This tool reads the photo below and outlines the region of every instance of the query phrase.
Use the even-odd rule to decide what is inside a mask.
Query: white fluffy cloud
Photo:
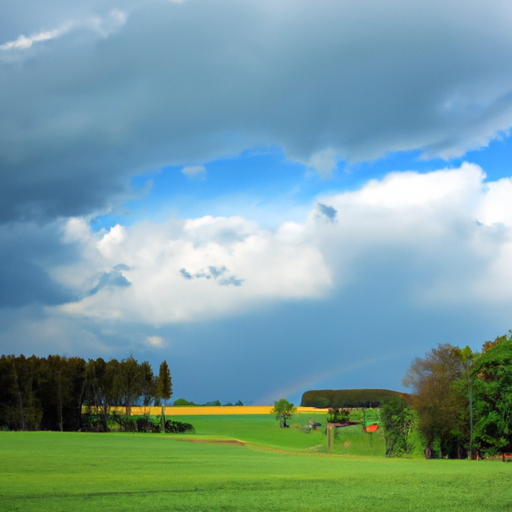
[[[154,324],[204,320],[247,310],[262,302],[279,300],[322,296],[331,284],[330,274],[319,251],[304,236],[303,227],[293,224],[285,224],[274,232],[261,229],[257,225],[242,218],[203,218],[185,221],[170,220],[164,224],[141,223],[130,228],[116,225],[106,233],[83,235],[84,229],[76,219],[69,223],[65,238],[70,241],[77,232],[85,256],[80,264],[54,268],[52,274],[58,280],[76,288],[83,298],[78,302],[65,305],[63,309],[70,313],[104,319],[116,319]]]
[[[130,227],[115,226],[107,232],[93,233],[83,221],[75,219],[68,222],[64,237],[66,241],[80,244],[82,255],[81,262],[53,267],[51,275],[63,285],[74,290],[81,300],[60,307],[65,313],[105,320],[135,321],[155,325],[207,320],[242,313],[276,301],[326,298],[333,292],[377,273],[399,276],[397,284],[414,304],[454,303],[459,304],[512,300],[512,271],[509,264],[512,253],[512,218],[509,213],[512,200],[512,179],[485,184],[483,171],[477,165],[465,164],[460,168],[421,174],[413,172],[391,174],[382,180],[369,182],[360,190],[320,198],[321,208],[313,208],[304,224],[286,223],[274,231],[262,229],[255,223],[239,217],[225,218],[206,217],[182,221],[173,219],[161,224],[142,222]]]
[[[335,222],[324,222],[319,230],[317,212],[311,214],[307,225],[315,226],[316,244],[333,273],[335,281],[364,279],[364,274],[376,268],[395,276],[409,276],[407,286],[410,300],[420,303],[452,303],[459,304],[510,301],[512,297],[512,271],[509,263],[512,255],[512,220],[510,205],[512,201],[512,178],[484,184],[485,173],[477,165],[465,164],[459,169],[441,170],[425,174],[412,172],[391,174],[380,181],[371,181],[360,190],[322,198],[322,203],[336,211]]]

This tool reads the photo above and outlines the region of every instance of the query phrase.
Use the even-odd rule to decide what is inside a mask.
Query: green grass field
[[[295,414],[290,422],[291,427],[287,429],[280,428],[273,415],[209,416],[181,416],[177,419],[193,424],[199,436],[208,436],[235,439],[257,446],[280,450],[295,451],[306,451],[322,453],[326,453],[326,438],[325,434],[326,418],[326,413],[318,413],[314,414]],[[338,437],[333,446],[333,453],[344,454],[371,455],[379,456],[385,454],[385,441],[380,431],[374,434],[363,434],[360,426],[338,429]],[[312,430],[307,434],[300,428],[307,425],[310,418],[321,423],[322,427],[318,431]]]
[[[512,465],[500,462],[408,459],[386,459],[382,456],[326,454],[319,447],[326,439],[319,431],[305,434],[297,429],[279,429],[272,416],[239,416],[224,417],[205,416],[180,419],[194,423],[196,436],[145,434],[104,434],[29,432],[0,432],[0,511],[79,511],[101,510],[110,511],[305,510],[401,511],[406,510],[494,511],[512,509]],[[351,445],[363,450],[368,438],[354,430]],[[234,439],[250,444],[242,445],[210,442]],[[304,423],[308,418],[294,417],[291,423]],[[372,442],[384,442],[376,436]]]

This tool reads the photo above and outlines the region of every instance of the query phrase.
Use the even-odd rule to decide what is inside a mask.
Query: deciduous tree
[[[428,447],[438,444],[441,452],[455,451],[460,447],[460,443],[468,438],[468,426],[464,419],[465,413],[468,409],[467,400],[456,387],[455,383],[461,379],[464,368],[460,349],[449,344],[439,344],[437,348],[433,349],[422,358],[416,358],[412,363],[403,380],[404,385],[413,389],[415,395],[412,399],[412,403],[419,415],[419,429],[426,438]]]
[[[488,342],[484,345],[482,354],[475,363],[474,372],[476,378],[474,383],[475,393],[475,437],[480,446],[496,452],[512,451],[512,330],[509,336],[498,337],[494,342]]]
[[[283,429],[288,427],[287,421],[296,411],[294,404],[289,402],[284,398],[282,398],[274,403],[274,406],[270,413],[276,415],[276,420],[280,421],[280,425]]]
[[[126,416],[129,418],[131,414],[131,407],[142,394],[143,388],[143,374],[141,368],[136,359],[131,356],[126,359],[121,361],[118,376],[118,385],[123,397],[124,404],[126,408]]]

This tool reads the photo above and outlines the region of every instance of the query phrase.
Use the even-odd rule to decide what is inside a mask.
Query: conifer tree
[[[158,385],[158,389],[157,393],[159,398],[165,400],[165,401],[169,400],[172,395],[172,382],[169,368],[167,362],[164,360],[161,364],[159,370]]]
[[[172,384],[170,372],[167,362],[164,360],[160,365],[159,372],[157,388],[157,397],[162,400],[166,401],[169,400],[172,395]],[[161,431],[164,432],[165,430],[165,414],[164,405],[162,402],[161,409]]]

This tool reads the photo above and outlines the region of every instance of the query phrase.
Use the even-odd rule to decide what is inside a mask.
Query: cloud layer
[[[128,228],[117,225],[107,232],[95,233],[80,219],[68,221],[64,240],[80,245],[81,261],[52,268],[52,274],[62,287],[72,289],[81,300],[62,306],[66,312],[106,320],[115,318],[157,325],[179,322],[198,322],[242,312],[275,301],[323,298],[351,283],[365,280],[365,275],[381,271],[393,276],[407,292],[411,301],[422,303],[458,303],[512,300],[512,273],[507,262],[512,255],[512,179],[484,184],[484,172],[477,166],[465,163],[461,168],[420,174],[414,172],[390,174],[383,180],[370,182],[360,190],[324,197],[312,211],[304,224],[286,223],[274,231],[262,229],[255,223],[239,217],[227,218],[207,217],[183,221],[171,219],[161,224],[143,222]]]
[[[126,196],[129,177],[168,165],[194,165],[253,147],[280,145],[290,158],[314,167],[327,178],[339,158],[353,161],[374,159],[390,151],[419,149],[427,156],[454,156],[485,144],[512,125],[512,22],[507,1],[453,0],[416,3],[405,0],[356,2],[250,1],[118,2],[49,3],[42,12],[33,1],[25,0],[6,10],[0,43],[0,112],[0,167],[4,173],[0,197],[0,219],[51,216],[78,216],[105,209]]]

